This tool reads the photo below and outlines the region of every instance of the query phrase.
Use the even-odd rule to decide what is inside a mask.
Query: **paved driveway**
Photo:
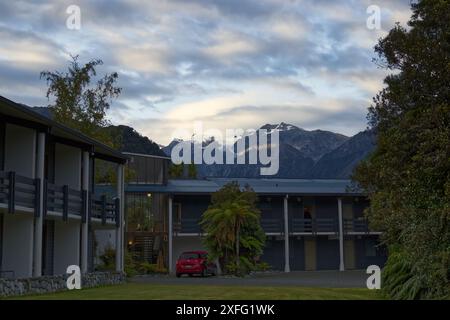
[[[336,288],[365,288],[368,275],[363,271],[296,271],[288,273],[273,273],[259,274],[242,278],[228,277],[208,277],[204,278],[198,277],[185,277],[177,278],[173,276],[141,276],[133,278],[131,282],[143,283],[187,285],[221,285],[244,286],[290,286]]]

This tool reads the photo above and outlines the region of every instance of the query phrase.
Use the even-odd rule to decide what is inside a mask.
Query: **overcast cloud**
[[[69,54],[78,54],[83,62],[96,57],[105,61],[99,72],[118,72],[123,93],[111,108],[109,115],[113,123],[130,125],[159,143],[166,144],[172,139],[171,132],[180,127],[193,129],[193,121],[202,120],[205,127],[224,128],[256,128],[266,123],[288,122],[306,129],[326,129],[351,136],[366,127],[366,110],[376,92],[382,88],[385,72],[372,63],[374,45],[397,21],[404,25],[410,16],[409,0],[337,0],[333,1],[231,0],[166,0],[142,1],[138,0],[118,1],[0,1],[0,94],[18,102],[36,106],[43,106],[49,103],[45,97],[46,83],[38,78],[41,70],[64,70]],[[81,30],[66,29],[67,7],[74,4],[81,8]],[[381,9],[381,30],[369,30],[366,26],[368,5],[378,5]]]

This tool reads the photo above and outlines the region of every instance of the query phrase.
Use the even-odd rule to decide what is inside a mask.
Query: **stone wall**
[[[49,293],[68,290],[66,285],[66,281],[69,275],[58,275],[56,276],[45,276],[33,278],[15,279],[0,279],[0,298],[13,296],[37,294]],[[126,277],[123,273],[105,272],[95,272],[82,275],[81,285],[82,289],[100,286],[121,284],[126,282]]]

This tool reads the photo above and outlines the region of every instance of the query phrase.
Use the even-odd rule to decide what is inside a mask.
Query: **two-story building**
[[[27,106],[19,104],[0,96],[0,277],[19,278],[64,274],[68,265],[79,265],[83,273],[92,271],[95,244],[94,237],[96,230],[113,229],[115,237],[112,242],[116,245],[116,271],[123,271],[123,223],[124,173],[125,156],[105,145],[36,112]],[[116,164],[117,180],[113,198],[108,198],[94,193],[94,167],[98,159]]]
[[[331,270],[362,269],[373,264],[383,266],[386,259],[386,250],[379,242],[380,233],[370,229],[364,216],[364,209],[369,205],[366,196],[352,186],[350,180],[256,179],[209,178],[205,179],[161,179],[157,183],[137,178],[135,182],[126,184],[127,212],[141,208],[143,202],[135,203],[135,199],[158,198],[159,206],[156,208],[148,202],[149,212],[153,210],[153,214],[157,214],[160,225],[158,233],[164,241],[161,247],[169,270],[173,273],[177,257],[184,251],[205,249],[202,242],[203,232],[199,223],[202,215],[210,203],[212,194],[231,181],[237,181],[241,187],[248,185],[258,194],[258,206],[261,212],[261,225],[267,236],[265,248],[261,260],[266,262],[274,269],[288,272],[292,270]],[[129,154],[133,162],[145,162],[149,156]],[[138,177],[155,167],[141,167],[136,169]],[[158,164],[158,170],[165,170],[168,165]],[[156,159],[150,156],[155,161],[162,163],[170,159]],[[130,238],[129,245],[134,245],[134,241]],[[165,177],[167,173],[160,173],[160,177]],[[157,176],[159,171],[152,174]]]

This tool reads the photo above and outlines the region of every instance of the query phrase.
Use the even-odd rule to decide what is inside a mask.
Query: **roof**
[[[158,159],[171,160],[171,158],[167,156],[162,156],[150,154],[144,154],[140,153],[128,152],[123,151],[122,153],[125,155],[131,156],[135,156],[149,158],[154,158]]]
[[[275,179],[265,178],[261,179],[235,178],[206,178],[208,179],[190,180],[185,179],[175,180],[169,180],[167,185],[158,185],[130,184],[125,187],[127,192],[153,192],[173,194],[210,194],[218,190],[224,185],[233,181],[237,181],[242,188],[248,184],[257,194],[302,195],[363,195],[363,191],[355,187],[350,180],[313,179],[309,180],[305,179]]]
[[[120,152],[78,131],[61,124],[35,111],[31,108],[25,105],[17,103],[2,96],[0,96],[0,115],[5,115],[13,118],[20,119],[28,123],[32,123],[37,127],[46,128],[53,136],[79,143],[91,146],[95,155],[96,156],[105,158],[106,157],[112,161],[125,163],[127,157]]]

